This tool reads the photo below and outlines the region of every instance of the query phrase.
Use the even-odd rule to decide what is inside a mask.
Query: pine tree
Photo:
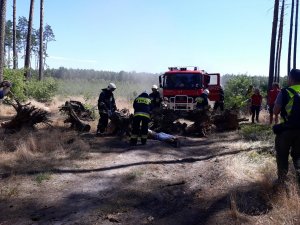
[[[271,89],[274,78],[275,61],[276,45],[277,30],[278,22],[279,4],[279,0],[275,0],[274,3],[274,7],[273,22],[272,27],[271,42],[270,53],[269,72],[269,76],[268,87],[269,91]]]
[[[17,44],[16,23],[17,23],[16,20],[16,0],[13,0],[13,69],[17,69],[18,65],[18,59],[17,48]]]
[[[43,27],[44,7],[44,0],[40,0],[40,23],[39,40],[39,80],[42,80],[43,78]]]
[[[5,46],[4,42],[5,42],[5,27],[6,21],[6,0],[1,0],[0,3],[0,26],[1,24],[0,33],[0,81],[4,80],[3,79],[4,59],[5,60],[4,50]]]
[[[28,24],[27,41],[26,45],[25,62],[25,66],[24,64],[25,71],[25,75],[26,79],[30,78],[30,63],[31,49],[31,45],[32,27],[33,16],[34,6],[34,0],[31,0],[30,6],[29,17]]]

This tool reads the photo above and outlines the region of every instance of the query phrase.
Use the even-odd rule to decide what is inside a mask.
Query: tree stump
[[[14,99],[15,103],[12,101],[6,101],[6,103],[13,106],[17,113],[13,118],[12,120],[1,124],[2,127],[8,132],[15,132],[20,130],[25,127],[27,128],[31,128],[33,129],[36,124],[43,123],[49,125],[50,125],[51,121],[49,118],[49,112],[46,111],[42,109],[37,108],[29,103],[25,104],[25,105],[21,104],[18,100]]]
[[[89,132],[91,128],[92,127],[88,124],[81,121],[82,120],[89,121],[93,120],[91,111],[90,111],[86,109],[85,108],[81,102],[77,101],[66,101],[64,105],[60,107],[60,111],[65,113],[68,117],[64,122],[65,123],[71,123],[71,128],[76,130],[80,132]]]
[[[239,122],[243,121],[245,119],[239,119],[239,114],[237,110],[231,110],[227,109],[221,114],[214,115],[212,118],[213,122],[213,123],[216,127],[217,131],[226,131],[235,130],[239,129]]]
[[[122,136],[126,134],[127,135],[129,136],[130,134],[131,126],[133,118],[133,114],[130,114],[128,109],[124,108],[125,109],[118,110],[113,113],[110,118],[110,122],[109,126],[113,129],[111,129],[111,134],[114,135]]]

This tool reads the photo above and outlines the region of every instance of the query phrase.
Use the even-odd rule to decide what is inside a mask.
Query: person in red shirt
[[[256,88],[253,95],[251,97],[251,107],[252,119],[252,123],[254,123],[254,119],[256,116],[256,122],[259,122],[259,115],[261,107],[262,101],[262,97],[260,93],[260,90],[257,88]]]
[[[280,87],[278,83],[273,83],[272,88],[269,92],[268,94],[267,101],[268,106],[269,110],[270,118],[270,124],[274,123],[273,122],[273,110],[276,99],[280,91]],[[277,121],[279,120],[277,119],[279,118],[275,118],[275,124],[276,122]],[[276,117],[276,115],[274,116]]]

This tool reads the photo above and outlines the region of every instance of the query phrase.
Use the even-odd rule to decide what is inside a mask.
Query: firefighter
[[[2,88],[2,90],[0,90],[0,99],[3,99],[9,92],[12,85],[12,83],[6,80],[4,82],[3,80],[0,84],[0,88]]]
[[[209,90],[207,89],[205,89],[201,95],[195,99],[196,101],[196,108],[201,110],[205,110],[209,108],[208,101]]]
[[[134,111],[133,123],[132,128],[132,133],[130,141],[130,144],[134,146],[135,145],[137,144],[137,140],[140,135],[141,137],[141,141],[142,145],[145,145],[147,141],[148,129],[148,124],[150,120],[151,102],[149,95],[145,92],[144,92],[138,96],[134,101],[133,105]]]
[[[158,90],[158,86],[157,85],[153,85],[152,88],[152,92],[149,96],[149,97],[151,101],[151,108],[154,109],[159,109],[162,101],[162,99]]]
[[[219,99],[215,102],[213,110],[216,111],[219,107],[221,111],[224,111],[224,91],[222,87],[220,87],[219,92]]]
[[[300,184],[300,115],[300,70],[296,69],[291,69],[289,76],[289,82],[288,80],[289,87],[281,90],[278,95],[275,102],[274,111],[275,116],[280,113],[282,118],[282,123],[273,126],[273,130],[276,135],[275,141],[276,159],[277,163],[278,183],[280,184],[284,184],[287,176],[288,171],[289,159],[289,154],[290,150],[296,172],[299,184]]]
[[[102,89],[102,91],[100,94],[98,101],[98,108],[100,116],[99,122],[97,128],[97,135],[101,136],[104,133],[106,129],[108,124],[108,120],[115,111],[116,110],[116,106],[113,92],[116,88],[116,86],[114,83],[110,83],[107,88]]]

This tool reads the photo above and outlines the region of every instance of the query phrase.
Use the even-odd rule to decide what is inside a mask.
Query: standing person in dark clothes
[[[272,88],[269,92],[268,94],[267,101],[268,106],[269,110],[270,117],[269,121],[271,125],[273,122],[273,110],[275,102],[276,99],[280,91],[280,88],[278,83],[273,83]],[[275,123],[277,123],[278,119],[278,118],[275,117]]]
[[[150,121],[151,101],[148,94],[144,92],[138,96],[134,101],[133,105],[134,111],[133,123],[132,128],[132,133],[130,141],[130,144],[134,146],[135,145],[137,144],[137,140],[140,135],[141,137],[141,142],[144,146],[145,145],[147,141],[148,131],[148,124]]]
[[[114,83],[110,83],[107,88],[102,89],[102,91],[100,94],[98,101],[98,108],[100,116],[99,122],[97,128],[97,135],[101,136],[105,131],[107,127],[108,123],[108,120],[112,114],[116,109],[116,106],[114,97],[113,92],[116,88],[116,86]]]
[[[252,123],[254,123],[254,119],[255,117],[257,124],[259,121],[259,115],[261,107],[262,101],[262,97],[260,93],[260,90],[257,88],[256,88],[253,95],[251,97],[251,107],[252,119]]]
[[[289,74],[288,83],[289,87],[282,89],[280,93],[279,93],[275,102],[274,111],[275,116],[281,114],[282,119],[281,123],[273,126],[273,130],[276,135],[275,140],[275,145],[277,166],[278,184],[283,184],[286,180],[288,171],[289,163],[289,155],[291,151],[292,160],[295,168],[298,181],[300,186],[300,70],[296,69],[292,69]]]
[[[149,97],[151,100],[151,105],[152,109],[159,109],[162,101],[162,99],[158,90],[158,86],[157,85],[153,85],[152,88],[152,92],[149,96]]]
[[[221,111],[224,111],[224,91],[222,87],[220,87],[219,94],[219,100],[215,102],[213,110],[216,111],[219,107]]]
[[[208,99],[209,91],[208,89],[205,89],[201,95],[195,99],[196,103],[196,108],[201,110],[205,110],[209,109]]]

